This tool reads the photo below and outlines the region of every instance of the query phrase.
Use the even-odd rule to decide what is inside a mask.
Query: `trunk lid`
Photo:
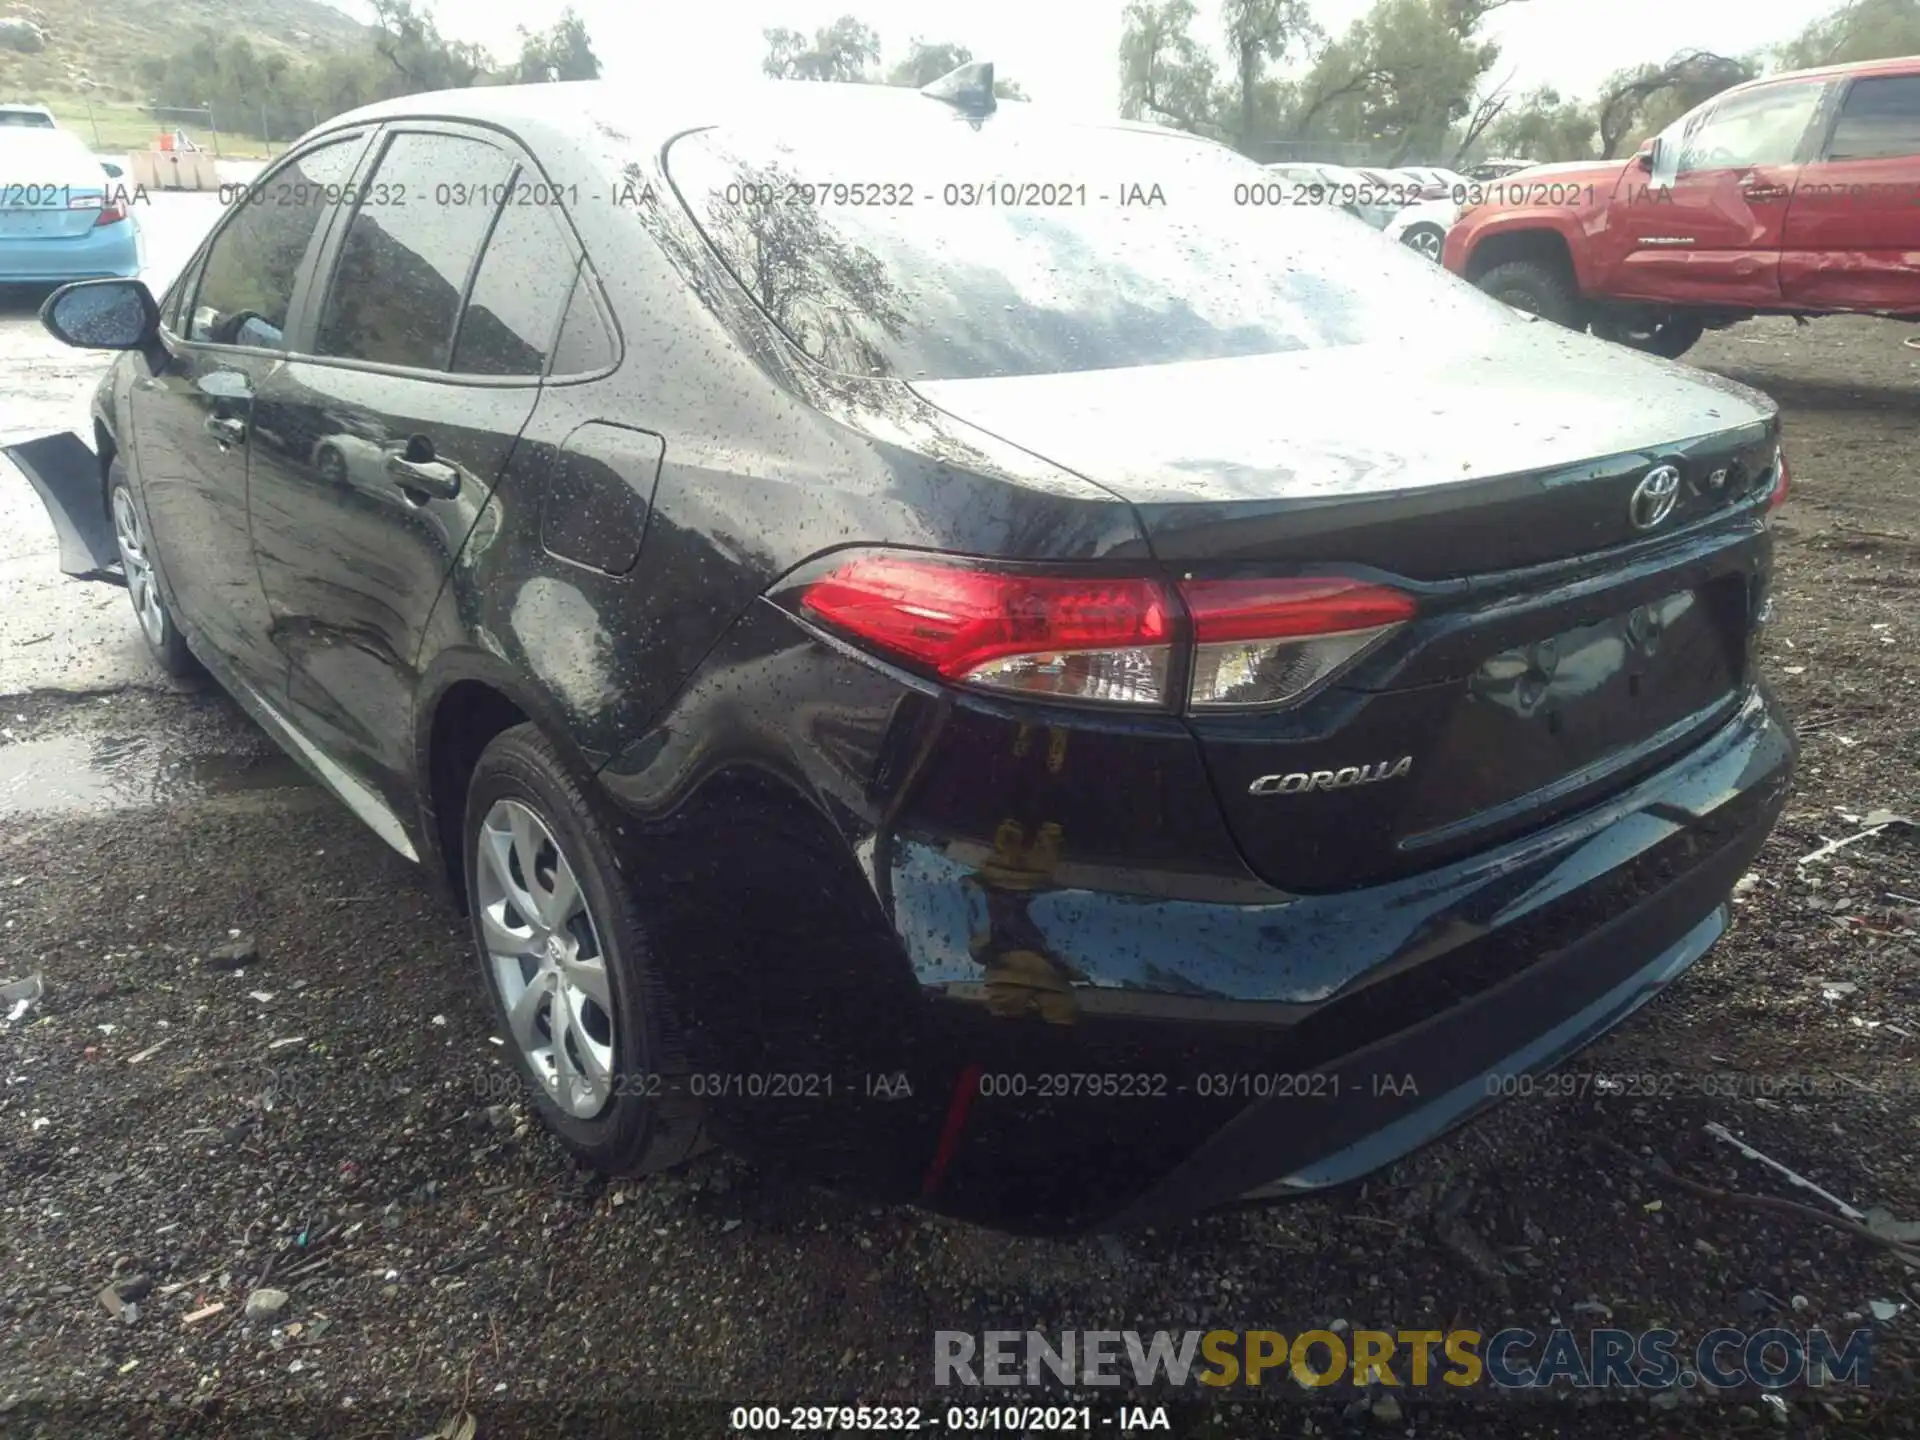
[[[85,236],[97,222],[106,177],[99,163],[74,136],[58,130],[43,131],[20,128],[0,133],[0,239],[58,239]],[[70,202],[77,200],[93,202],[77,208]]]
[[[917,384],[916,388],[950,413],[1107,486],[1135,506],[1155,555],[1174,576],[1352,573],[1415,595],[1420,614],[1318,692],[1276,710],[1189,715],[1221,805],[1248,862],[1271,883],[1299,891],[1341,890],[1436,866],[1591,805],[1670,760],[1731,714],[1750,679],[1750,639],[1771,556],[1761,514],[1772,483],[1778,424],[1771,402],[1744,387],[1546,326],[1513,325],[1511,342],[1421,353],[1364,346],[1108,372]],[[1665,466],[1676,472],[1673,503],[1657,520],[1635,499]]]
[[[912,388],[949,413],[1100,484],[1135,506],[1156,556],[1168,562],[1274,559],[1367,561],[1416,577],[1471,574],[1582,554],[1632,538],[1627,499],[1654,457],[1702,449],[1696,442],[1772,421],[1773,403],[1748,387],[1539,322],[1516,321],[1486,330],[1484,342],[1429,349],[1359,345],[1117,370],[916,383]],[[1670,531],[1722,501],[1689,490],[1662,528]]]

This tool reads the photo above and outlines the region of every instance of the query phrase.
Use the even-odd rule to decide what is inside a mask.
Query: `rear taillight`
[[[1770,513],[1784,504],[1789,497],[1790,483],[1789,468],[1785,450],[1782,446],[1776,452],[1774,471],[1774,482],[1767,501],[1767,511]]]
[[[969,568],[944,562],[892,556],[867,556],[848,562],[805,588],[801,598],[803,612],[880,650],[920,664],[951,681],[997,690],[1072,700],[1166,707],[1175,628],[1167,596],[1159,583],[1146,579],[1080,579]]]
[[[1412,597],[1385,587],[1339,578],[1184,580],[1175,597],[1155,579],[1039,576],[919,557],[868,555],[841,564],[801,590],[801,613],[881,653],[925,668],[954,683],[1051,699],[1172,709],[1171,681],[1183,648],[1180,602],[1191,617],[1191,673],[1186,701],[1195,710],[1247,709],[1282,704],[1324,683],[1415,613]]]
[[[68,209],[98,210],[94,223],[97,226],[114,223],[128,218],[128,208],[123,200],[107,201],[103,196],[89,195],[71,197],[68,202]]]
[[[1195,711],[1274,706],[1300,696],[1337,674],[1417,611],[1413,598],[1391,588],[1338,578],[1279,578],[1258,580],[1187,580],[1178,587],[1194,623],[1195,653],[1188,703]]]

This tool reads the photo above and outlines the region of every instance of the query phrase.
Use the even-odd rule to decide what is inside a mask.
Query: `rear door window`
[[[401,132],[391,139],[370,181],[363,187],[339,254],[318,327],[315,352],[323,356],[438,371],[447,369],[458,314],[475,264],[514,169],[514,160],[495,146],[470,137],[428,132]],[[450,195],[482,196],[480,203],[449,203]]]
[[[1846,160],[1920,156],[1920,75],[1860,78],[1849,88],[1829,146],[1829,159]]]
[[[572,295],[557,341],[550,371],[555,376],[581,375],[599,370],[612,363],[617,352],[596,298],[597,288],[591,269],[583,263],[573,288]]]
[[[281,348],[297,278],[324,219],[341,200],[363,149],[363,137],[357,136],[312,149],[244,190],[231,202],[239,208],[212,242],[204,261],[187,328],[189,340]]]
[[[573,238],[548,198],[552,190],[524,168],[510,188],[480,265],[455,344],[452,369],[459,373],[501,376],[539,376],[544,373],[576,270]]]

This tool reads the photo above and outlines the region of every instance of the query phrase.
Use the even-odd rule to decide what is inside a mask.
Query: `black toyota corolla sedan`
[[[12,449],[54,512],[69,572],[124,583],[154,654],[175,674],[204,668],[386,843],[420,863],[470,915],[477,970],[542,1119],[587,1164],[643,1172],[716,1139],[782,1172],[1020,1229],[1158,1224],[1209,1207],[1339,1186],[1429,1141],[1620,1021],[1703,954],[1728,926],[1727,897],[1783,806],[1795,744],[1755,670],[1770,569],[1769,515],[1788,487],[1774,407],[1750,389],[1522,317],[1330,207],[1269,205],[1267,172],[1207,140],[994,102],[977,67],[927,90],[768,82],[733,93],[570,83],[411,96],[329,120],[240,192],[164,296],[126,280],[66,287],[43,314],[73,344],[123,349],[96,396],[92,437],[52,436]]]

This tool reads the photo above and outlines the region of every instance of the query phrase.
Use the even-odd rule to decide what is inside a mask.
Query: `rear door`
[[[1607,270],[1599,283],[1609,298],[1762,310],[1781,304],[1780,259],[1788,204],[1800,165],[1815,143],[1826,81],[1798,81],[1740,91],[1690,114],[1661,137],[1652,174],[1630,165],[1605,213]]]
[[[274,416],[275,437],[256,444],[250,481],[254,539],[275,637],[289,664],[288,698],[296,725],[397,809],[410,803],[415,664],[426,622],[447,573],[531,415],[577,266],[576,244],[531,159],[497,132],[403,121],[384,134],[374,168],[357,184],[358,202],[319,262],[326,282],[305,317],[296,351],[263,388],[258,403]]]
[[[181,309],[164,315],[158,344],[141,360],[128,392],[129,420],[121,429],[154,556],[180,619],[248,684],[268,696],[279,693],[285,676],[281,656],[269,640],[270,618],[254,560],[248,526],[247,458],[256,418],[254,398],[283,360],[289,317],[297,307],[303,264],[320,242],[340,191],[364,153],[368,131],[329,139],[282,162],[235,205],[212,238],[196,269],[181,283]]]
[[[1831,132],[1817,159],[1802,168],[1787,217],[1781,275],[1783,296],[1789,304],[1818,310],[1857,310],[1920,314],[1920,74],[1856,76],[1845,88]]]

